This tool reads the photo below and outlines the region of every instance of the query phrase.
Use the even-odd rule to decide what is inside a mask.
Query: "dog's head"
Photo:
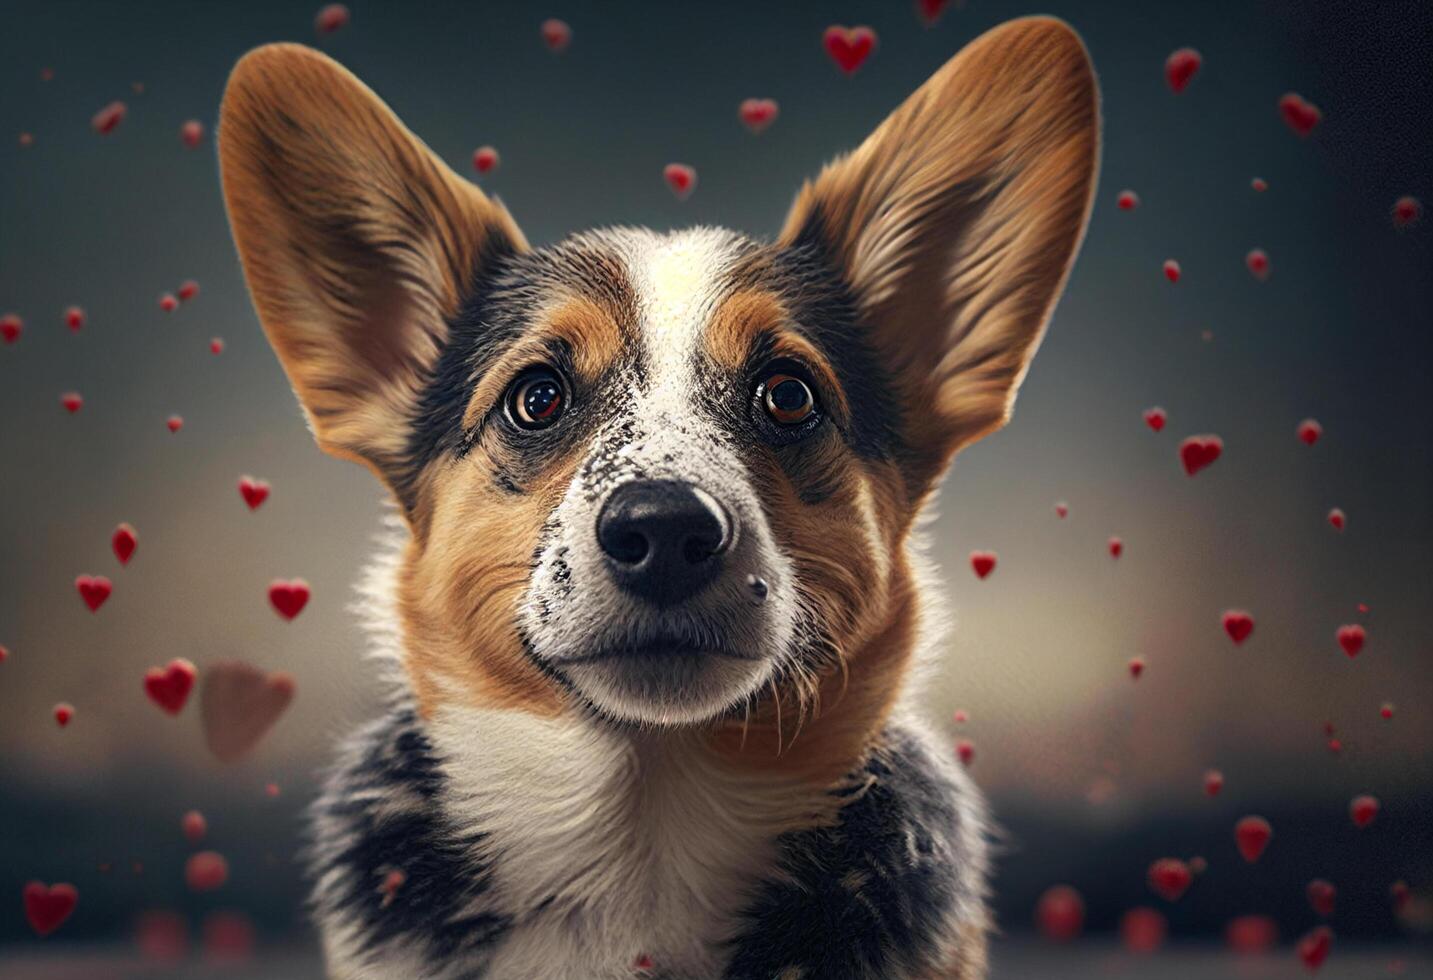
[[[1027,19],[986,34],[945,65],[855,151],[827,167],[802,190],[774,244],[708,228],[667,234],[624,229],[585,234],[532,250],[504,208],[449,170],[355,77],[321,54],[292,44],[260,48],[239,62],[225,94],[219,136],[225,195],[237,244],[261,320],[325,450],[366,463],[392,490],[413,533],[400,567],[398,598],[410,673],[425,704],[452,699],[556,713],[577,702],[619,721],[679,726],[811,700],[832,677],[842,677],[868,711],[883,711],[908,652],[912,585],[904,545],[920,507],[956,450],[1003,424],[1074,255],[1087,216],[1096,167],[1098,114],[1093,74],[1079,39],[1058,21]]]

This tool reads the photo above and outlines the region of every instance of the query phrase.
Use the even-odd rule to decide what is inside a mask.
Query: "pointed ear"
[[[305,410],[319,445],[332,454],[366,463],[403,496],[404,466],[412,414],[454,316],[485,265],[505,254],[526,249],[526,242],[505,209],[447,168],[367,87],[329,57],[300,45],[274,44],[251,51],[234,67],[222,103],[218,138],[224,195],[232,229],[258,316]]]
[[[1009,22],[972,42],[931,77],[855,151],[829,165],[801,191],[783,229],[781,245],[814,247],[827,256],[849,288],[870,342],[895,384],[903,418],[902,433],[922,491],[943,469],[953,452],[1004,423],[1077,249],[1088,216],[1097,167],[1099,130],[1098,95],[1090,60],[1076,33],[1058,19],[1032,18]]]

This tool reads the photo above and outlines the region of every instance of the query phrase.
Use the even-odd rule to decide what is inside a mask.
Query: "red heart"
[[[0,335],[7,344],[14,343],[19,337],[23,331],[23,321],[17,314],[8,313],[0,317]]]
[[[1380,716],[1386,720],[1391,720],[1395,713],[1395,706],[1390,702],[1384,702],[1380,708]],[[0,657],[0,661],[3,661],[3,657]]]
[[[1331,917],[1334,913],[1336,894],[1335,886],[1323,879],[1314,879],[1306,886],[1306,894],[1310,905],[1317,914],[1325,918]]]
[[[1202,57],[1196,49],[1187,47],[1176,50],[1169,55],[1165,63],[1165,77],[1170,90],[1177,94],[1184,90],[1202,66]]]
[[[186,280],[180,286],[177,291],[177,297],[181,302],[188,301],[196,297],[200,291],[200,287],[196,280]]]
[[[1296,948],[1299,957],[1310,972],[1317,971],[1326,960],[1330,952],[1333,939],[1332,930],[1326,926],[1320,926],[1305,934],[1298,942]]]
[[[1366,629],[1360,624],[1348,624],[1339,627],[1336,633],[1336,638],[1339,645],[1350,659],[1358,656],[1362,649],[1366,640]]]
[[[500,161],[499,155],[495,148],[488,146],[483,146],[474,151],[473,158],[473,168],[480,174],[485,174],[494,170],[498,165]]]
[[[222,763],[236,761],[252,750],[288,707],[295,694],[295,684],[291,675],[279,672],[267,674],[249,664],[237,661],[222,661],[206,667],[199,708],[207,747]]]
[[[184,708],[197,676],[196,668],[190,661],[177,657],[164,668],[157,667],[149,668],[144,677],[144,689],[149,698],[163,710],[172,715],[176,715]]]
[[[827,53],[842,71],[849,75],[857,71],[875,48],[877,37],[871,27],[861,26],[850,28],[840,25],[834,25],[827,28],[822,37]]]
[[[916,5],[918,15],[927,27],[933,26],[939,19],[951,0],[917,0]]]
[[[1395,227],[1402,228],[1410,227],[1418,223],[1422,215],[1422,206],[1420,201],[1412,196],[1403,196],[1396,200],[1392,209],[1392,219]]]
[[[125,103],[117,100],[104,106],[92,117],[91,124],[93,129],[101,135],[108,135],[114,131],[127,115],[127,108]]]
[[[1319,422],[1311,418],[1302,421],[1298,426],[1297,435],[1300,441],[1309,446],[1314,445],[1321,437],[1323,430]]]
[[[1381,805],[1375,796],[1364,794],[1351,799],[1349,810],[1352,821],[1357,828],[1362,829],[1370,825],[1379,813]]]
[[[1161,858],[1150,865],[1147,872],[1147,883],[1154,892],[1171,903],[1179,900],[1192,882],[1192,874],[1188,866],[1184,861],[1174,858]]]
[[[1300,137],[1307,137],[1322,119],[1322,113],[1317,107],[1293,92],[1283,95],[1278,102],[1278,109],[1286,124]]]
[[[1236,823],[1234,833],[1237,847],[1244,860],[1249,863],[1257,861],[1265,850],[1273,835],[1271,825],[1264,818],[1257,816],[1246,816]]]
[[[1146,663],[1142,657],[1133,657],[1128,662],[1128,670],[1132,679],[1138,680],[1141,676],[1145,669]]]
[[[163,293],[159,300],[159,306],[163,312],[173,312],[178,306],[179,300],[171,293]]]
[[[1227,924],[1225,930],[1225,941],[1234,952],[1244,954],[1254,954],[1266,952],[1278,942],[1278,927],[1270,917],[1261,915],[1247,915],[1231,919]]]
[[[1222,439],[1216,435],[1204,434],[1187,437],[1181,444],[1179,450],[1180,459],[1187,474],[1191,477],[1217,460],[1222,455],[1223,447]]]
[[[1182,269],[1178,261],[1171,259],[1167,259],[1163,264],[1163,272],[1166,278],[1172,283],[1177,283],[1182,275]]]
[[[188,120],[182,124],[180,131],[180,139],[184,146],[191,149],[197,148],[202,143],[204,135],[204,128],[202,123],[197,120]]]
[[[678,199],[685,200],[695,188],[697,176],[695,169],[688,165],[677,163],[670,163],[664,168],[663,175],[665,180]]]
[[[1161,407],[1156,406],[1144,411],[1143,416],[1146,425],[1153,431],[1157,433],[1163,430],[1167,421],[1167,412]]]
[[[1054,508],[1058,517],[1062,519],[1066,518],[1069,512],[1069,506],[1063,501],[1057,503]]]
[[[1268,278],[1270,271],[1270,264],[1268,255],[1264,250],[1256,248],[1246,254],[1246,265],[1252,275],[1262,281]]]
[[[1250,636],[1255,626],[1253,617],[1247,612],[1243,610],[1232,609],[1225,611],[1222,615],[1222,624],[1224,629],[1236,645],[1241,644]]]
[[[569,46],[572,36],[572,30],[567,23],[559,19],[553,18],[543,22],[540,29],[543,40],[547,47],[554,52],[562,52]]]
[[[758,133],[762,131],[775,121],[779,113],[779,106],[775,100],[767,99],[750,98],[743,101],[739,107],[739,117],[752,133]]]
[[[1212,797],[1217,796],[1223,788],[1224,782],[1224,777],[1221,771],[1210,769],[1204,775],[1204,791],[1207,796]]]
[[[186,839],[191,843],[198,843],[207,834],[207,821],[201,812],[197,810],[189,810],[183,816],[181,822],[181,829]]]
[[[956,752],[958,757],[962,764],[968,767],[973,761],[975,754],[975,747],[971,741],[962,739],[956,742]]]
[[[23,901],[27,920],[33,930],[40,936],[46,936],[60,927],[74,911],[78,900],[78,891],[73,885],[66,883],[47,885],[38,881],[31,881],[23,887]]]
[[[191,891],[198,892],[211,891],[223,886],[227,880],[229,872],[227,861],[224,856],[214,851],[202,851],[190,856],[185,865],[185,880]]]
[[[105,603],[112,591],[112,583],[106,576],[99,576],[79,575],[75,581],[75,585],[82,599],[92,612],[97,610]]]
[[[270,493],[271,486],[266,480],[258,479],[245,475],[240,478],[238,485],[241,495],[251,510],[256,510],[265,502]]]
[[[1148,907],[1136,907],[1125,912],[1120,921],[1120,933],[1123,946],[1132,952],[1144,954],[1153,953],[1162,946],[1167,935],[1168,925],[1165,916],[1156,910]]]
[[[65,702],[60,702],[53,707],[53,715],[58,726],[62,728],[66,727],[70,722],[74,715],[74,707]]]
[[[1116,536],[1109,537],[1107,545],[1110,556],[1115,559],[1120,558],[1123,552],[1123,544],[1122,539]]]
[[[224,342],[222,338],[215,337],[211,339],[209,347],[212,354],[217,355],[221,354],[224,349]]]
[[[61,395],[61,400],[62,406],[71,414],[77,413],[83,407],[83,398],[78,392],[68,392]]]
[[[303,579],[294,579],[289,581],[275,580],[270,584],[268,592],[270,602],[279,615],[288,620],[292,620],[303,610],[310,598],[310,588]]]
[[[978,578],[985,579],[995,568],[997,561],[997,556],[994,552],[982,551],[972,551],[969,558],[971,566]]]
[[[315,29],[318,34],[323,35],[334,33],[348,24],[350,20],[350,11],[345,5],[336,3],[324,6],[317,14],[315,20]]]
[[[1328,512],[1327,519],[1330,525],[1336,530],[1340,531],[1344,530],[1346,523],[1346,514],[1339,508],[1333,508]]]
[[[1124,190],[1119,193],[1116,203],[1118,208],[1126,211],[1135,209],[1140,203],[1138,195],[1133,190]]]
[[[1037,903],[1035,917],[1040,932],[1048,940],[1059,943],[1067,943],[1077,938],[1082,931],[1085,917],[1085,904],[1080,893],[1069,885],[1055,885],[1043,892]]]
[[[1256,177],[1251,179],[1251,188],[1256,192],[1262,193],[1268,189],[1268,182],[1262,178]]]
[[[77,332],[84,327],[86,319],[85,313],[83,309],[77,306],[71,306],[66,309],[64,316],[67,327],[73,332]]]
[[[1407,883],[1401,879],[1392,883],[1389,890],[1395,911],[1402,912],[1411,897],[1411,891]]]
[[[121,565],[127,565],[137,546],[137,535],[133,527],[126,523],[120,523],[113,533],[111,543],[114,552]]]
[[[166,421],[166,427],[171,434],[176,433],[181,429],[184,423],[182,417],[175,415],[171,415]]]

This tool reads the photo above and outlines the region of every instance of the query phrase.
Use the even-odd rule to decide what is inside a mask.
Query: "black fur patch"
[[[909,975],[930,967],[948,928],[960,890],[958,834],[962,817],[956,803],[958,791],[913,738],[898,732],[888,732],[882,746],[873,752],[839,813],[839,825],[788,833],[779,840],[782,876],[766,882],[745,912],[746,925],[734,943],[725,980],[772,980],[793,969],[802,980],[849,980]]]

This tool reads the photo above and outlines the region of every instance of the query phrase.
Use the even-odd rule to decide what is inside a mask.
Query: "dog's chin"
[[[772,672],[771,658],[733,655],[722,651],[686,647],[654,646],[626,649],[554,663],[555,668],[601,713],[623,723],[671,727],[694,725],[709,721],[731,711],[766,683]]]

